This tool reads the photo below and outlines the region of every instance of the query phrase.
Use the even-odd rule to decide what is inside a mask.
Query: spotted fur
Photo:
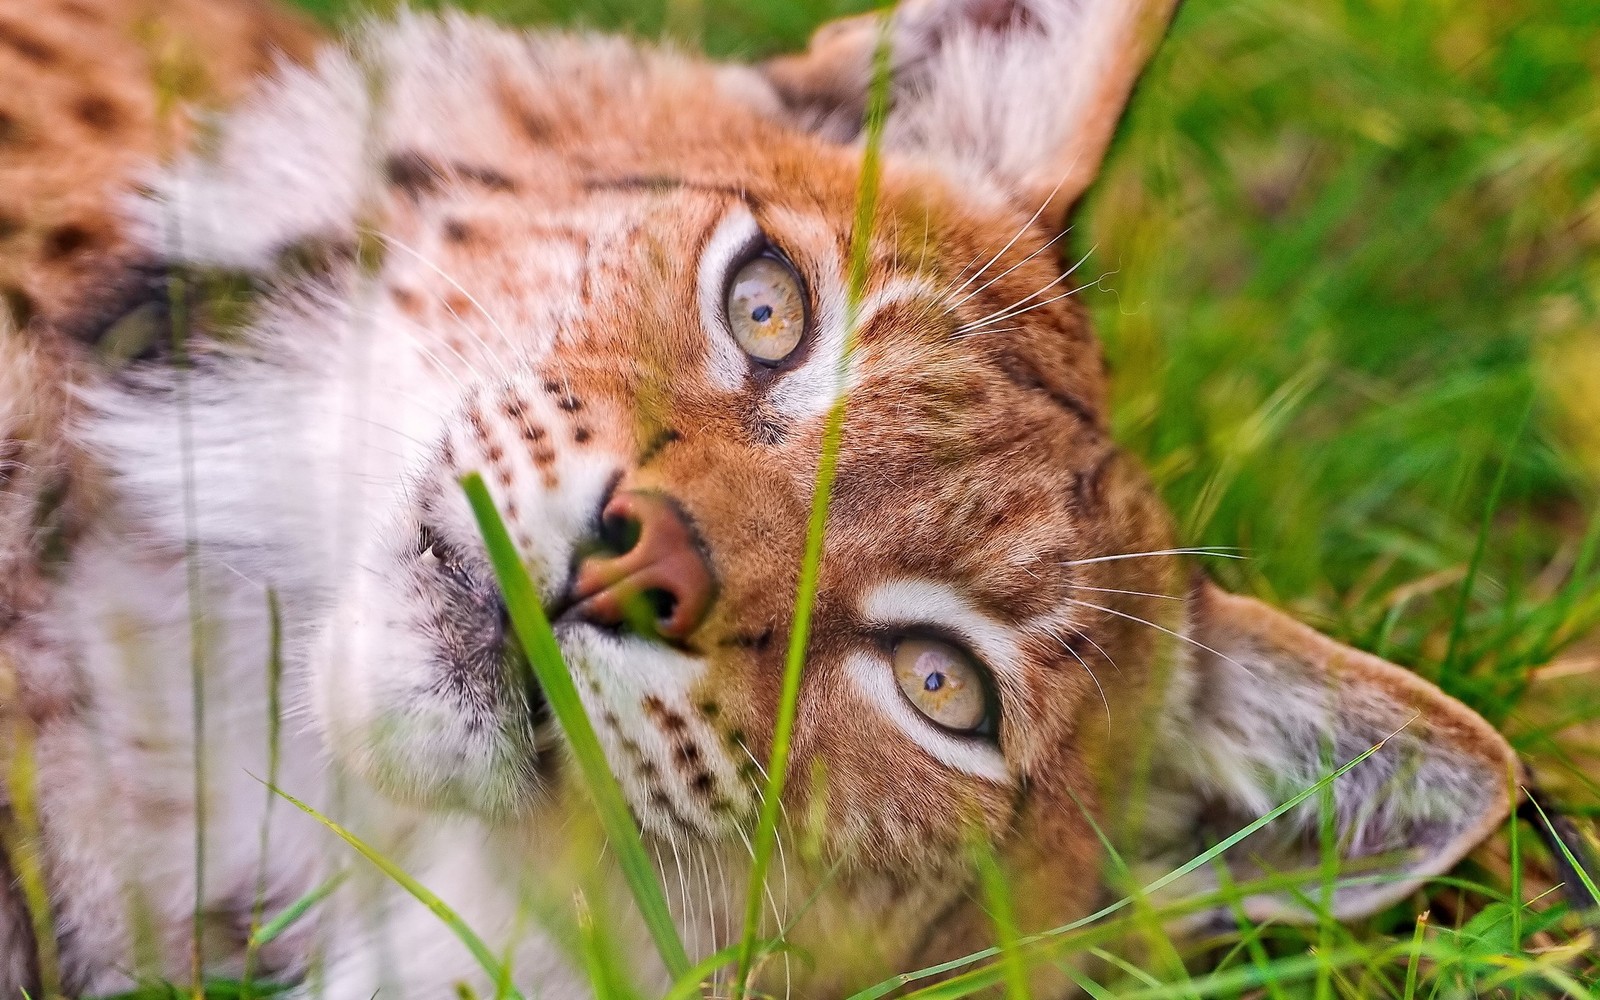
[[[10,278],[43,308],[10,334],[0,417],[78,468],[60,501],[76,514],[47,567],[36,526],[45,458],[8,459],[6,552],[30,581],[0,639],[38,775],[55,932],[69,989],[110,994],[140,975],[187,976],[200,900],[200,961],[212,975],[238,975],[255,896],[273,913],[353,860],[323,829],[264,794],[273,701],[262,666],[281,647],[286,711],[278,785],[331,812],[445,898],[541,997],[587,996],[565,936],[535,919],[581,888],[652,987],[665,982],[610,866],[596,857],[581,789],[539,692],[521,681],[506,618],[458,478],[481,471],[549,609],[581,696],[650,848],[691,951],[709,955],[739,933],[746,852],[770,745],[824,421],[843,387],[848,405],[784,807],[784,854],[762,918],[812,960],[766,962],[762,984],[820,998],[981,947],[991,938],[971,854],[977,839],[1016,883],[1017,920],[1035,930],[1083,916],[1101,897],[1099,827],[1139,866],[1170,866],[1380,740],[1386,749],[1340,781],[1332,801],[1342,851],[1383,863],[1388,880],[1339,890],[1339,914],[1370,913],[1452,865],[1507,812],[1510,751],[1478,717],[1405,671],[1331,642],[1257,603],[1220,594],[1185,563],[1148,479],[1109,437],[1101,354],[1055,245],[1172,6],[1163,0],[912,0],[890,22],[896,78],[863,298],[853,310],[846,291],[862,157],[858,133],[879,19],[827,27],[808,52],[761,66],[719,64],[614,38],[516,33],[463,17],[400,16],[271,74],[186,156],[81,179],[115,221],[82,286]],[[491,989],[467,953],[428,912],[358,865],[349,883],[265,952],[252,970],[340,1000]],[[672,643],[569,616],[564,595],[617,490],[667,497],[716,583],[708,614]],[[1000,718],[997,737],[953,734],[920,717],[894,684],[884,643],[928,632],[962,644],[991,672]],[[790,362],[753,366],[720,315],[731,267],[763,240],[793,262],[807,289],[814,328]],[[1237,857],[1235,877],[1316,861],[1314,808],[1279,822]],[[118,367],[84,358],[132,316],[183,332],[176,348],[158,337]],[[0,992],[41,971],[16,956],[19,915],[0,898]],[[17,258],[16,273],[44,275],[49,236]],[[1293,919],[1294,898],[1261,895],[1248,908]],[[1070,981],[1042,967],[1036,996],[1068,992]],[[191,727],[197,684],[206,697],[200,744]],[[100,289],[131,289],[113,309],[95,304]],[[206,16],[256,16],[229,1]]]

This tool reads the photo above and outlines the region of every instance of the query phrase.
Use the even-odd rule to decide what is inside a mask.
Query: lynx
[[[1486,722],[1412,673],[1328,639],[1256,601],[1223,593],[1187,558],[1149,481],[1108,434],[1105,367],[1060,244],[1174,0],[917,0],[824,27],[806,52],[754,65],[723,63],[615,37],[512,31],[464,16],[406,14],[320,45],[298,22],[238,0],[144,8],[135,0],[0,0],[0,280],[8,303],[0,383],[0,667],[10,788],[0,929],[0,996],[58,977],[68,994],[109,995],[146,978],[253,975],[338,1000],[492,992],[493,983],[437,918],[264,783],[333,815],[452,906],[533,996],[590,996],[572,941],[544,919],[580,882],[645,987],[669,982],[602,851],[570,753],[540,688],[522,681],[515,639],[459,478],[480,471],[529,569],[626,801],[662,868],[674,918],[695,958],[736,940],[826,416],[842,392],[846,415],[793,743],[778,866],[762,920],[801,956],[762,964],[760,988],[826,998],[986,946],[995,936],[976,873],[986,854],[1008,878],[1023,931],[1061,926],[1109,898],[1102,833],[1139,870],[1168,871],[1375,746],[1322,796],[1283,816],[1171,891],[1280,873],[1291,887],[1246,898],[1252,917],[1304,917],[1294,878],[1318,885],[1323,830],[1351,872],[1331,901],[1341,919],[1374,913],[1450,867],[1507,816],[1515,761]],[[859,302],[849,289],[869,98],[880,43],[890,55],[881,169]],[[250,927],[342,874],[331,893],[245,964]],[[1034,995],[1068,995],[1072,981],[1047,963]],[[43,874],[46,914],[18,886],[30,864]],[[192,107],[200,78],[232,108]]]

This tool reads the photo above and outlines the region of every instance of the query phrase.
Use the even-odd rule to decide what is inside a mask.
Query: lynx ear
[[[889,17],[893,89],[885,142],[893,149],[926,154],[959,171],[997,181],[1030,211],[1044,204],[1047,220],[1058,224],[1095,177],[1139,73],[1162,36],[1178,0],[903,0],[891,13],[863,15],[834,22],[819,29],[806,53],[768,62],[765,72],[789,109],[807,126],[842,142],[854,138],[861,129],[883,17]]]
[[[1232,848],[1225,856],[1236,883],[1275,873],[1303,873],[1296,890],[1249,897],[1244,908],[1254,918],[1305,919],[1321,888],[1322,829],[1336,830],[1340,870],[1331,909],[1341,920],[1366,915],[1401,899],[1427,878],[1446,871],[1507,817],[1515,759],[1506,741],[1477,714],[1411,672],[1335,642],[1257,601],[1226,594],[1208,583],[1201,586],[1192,604],[1192,637],[1204,647],[1176,679],[1168,730],[1175,738],[1162,752],[1156,784],[1175,794],[1165,819],[1175,828],[1214,822],[1213,841],[1241,828],[1376,745],[1382,747],[1334,781],[1329,796],[1316,795],[1290,814]],[[1331,802],[1331,818],[1320,810]]]

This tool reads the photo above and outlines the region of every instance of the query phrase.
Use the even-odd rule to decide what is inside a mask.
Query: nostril
[[[679,602],[677,595],[665,588],[651,588],[644,591],[641,596],[646,603],[657,622],[670,622],[676,612]]]
[[[572,586],[570,609],[591,622],[611,626],[628,625],[640,632],[670,641],[685,641],[703,618],[716,590],[706,558],[682,512],[666,497],[631,490],[615,494],[602,512],[594,541],[579,550]]]
[[[620,511],[607,511],[601,520],[600,540],[603,546],[610,552],[616,555],[624,555],[632,551],[638,544],[642,534],[642,524],[638,519]]]

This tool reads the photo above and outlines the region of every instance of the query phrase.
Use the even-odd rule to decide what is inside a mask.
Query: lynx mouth
[[[548,700],[512,623],[502,591],[490,567],[477,556],[443,541],[440,532],[424,524],[418,531],[415,565],[425,585],[437,593],[443,606],[429,629],[448,673],[444,682],[475,702],[487,697],[512,704],[536,732],[548,728],[552,718]]]

